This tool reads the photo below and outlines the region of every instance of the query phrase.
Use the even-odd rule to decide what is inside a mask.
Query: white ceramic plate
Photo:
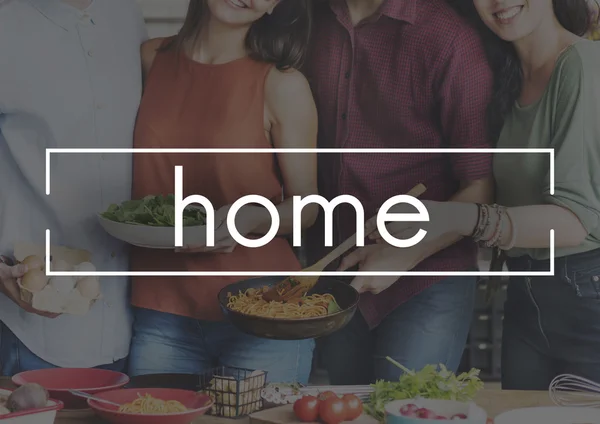
[[[495,424],[593,424],[600,424],[600,409],[582,408],[554,407],[540,407],[538,408],[528,408],[515,410],[504,413],[494,419]]]
[[[145,248],[158,249],[175,249],[174,231],[174,227],[161,227],[121,223],[107,219],[98,213],[98,219],[101,225],[108,234],[120,240],[132,245]],[[183,245],[205,246],[206,242],[206,226],[188,226],[183,228]],[[215,230],[221,226],[224,222],[215,222]]]

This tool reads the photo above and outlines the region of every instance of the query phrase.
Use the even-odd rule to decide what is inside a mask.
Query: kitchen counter
[[[515,409],[544,406],[554,406],[547,392],[532,392],[489,390],[482,390],[475,400],[477,404],[485,410],[491,419],[504,412]],[[294,416],[292,404],[280,407],[261,411],[250,416],[237,419],[232,419],[208,416],[199,417],[193,424],[301,424]],[[60,411],[54,424],[106,424],[106,421],[99,419],[90,411]],[[378,424],[372,417],[364,415],[353,422],[356,424]],[[0,387],[11,389],[15,388],[8,377],[0,377]]]

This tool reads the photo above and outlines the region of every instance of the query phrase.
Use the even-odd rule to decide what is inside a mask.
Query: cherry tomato
[[[293,408],[294,412],[299,419],[304,422],[314,422],[318,420],[319,414],[319,407],[320,401],[316,397],[312,396],[305,396],[295,401]]]
[[[357,396],[353,394],[345,394],[342,398],[345,404],[346,412],[346,420],[350,421],[354,420],[363,414],[363,404],[361,400]]]
[[[345,402],[340,398],[336,396],[331,396],[325,400],[320,402],[319,409],[319,416],[323,423],[328,424],[339,424],[346,420],[346,409]]]
[[[326,391],[319,394],[318,397],[319,400],[323,401],[331,397],[340,398],[332,391]]]

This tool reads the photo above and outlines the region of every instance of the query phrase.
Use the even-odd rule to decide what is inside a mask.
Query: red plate
[[[118,372],[99,369],[52,368],[25,372],[15,375],[12,379],[13,383],[20,386],[29,383],[35,383],[39,384],[47,389],[51,398],[63,401],[65,409],[83,409],[87,408],[86,400],[70,394],[68,390],[79,390],[91,394],[120,388],[126,385],[129,381],[129,376]]]
[[[213,402],[209,396],[192,391],[176,389],[144,388],[139,389],[126,389],[116,390],[100,393],[95,395],[96,397],[114,402],[122,405],[134,401],[140,395],[150,394],[152,397],[163,400],[173,400],[178,401],[188,408],[188,411],[179,413],[169,414],[139,414],[122,412],[118,412],[118,408],[113,406],[92,400],[88,400],[89,405],[97,415],[111,423],[118,424],[189,424],[198,417],[205,414],[211,407]]]

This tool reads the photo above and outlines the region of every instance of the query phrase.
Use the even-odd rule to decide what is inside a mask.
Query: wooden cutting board
[[[515,409],[545,406],[554,406],[547,392],[510,391],[492,390],[483,390],[474,401],[487,412],[489,418],[493,418],[504,412]],[[250,424],[303,424],[295,417],[292,404],[264,411],[263,410],[250,416]],[[378,424],[377,420],[367,415],[364,415],[352,422],[356,424]]]

